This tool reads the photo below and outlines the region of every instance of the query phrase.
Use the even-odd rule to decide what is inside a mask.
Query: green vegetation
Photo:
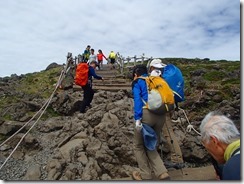
[[[45,100],[50,97],[50,96],[53,91],[59,76],[61,73],[62,67],[59,67],[48,70],[49,71],[44,71],[32,73],[27,74],[22,76],[20,80],[16,82],[16,81],[12,82],[11,79],[9,86],[11,87],[8,92],[0,97],[0,113],[2,114],[2,118],[5,120],[13,120],[11,113],[8,113],[8,109],[12,107],[11,106],[21,102],[25,97],[25,99],[29,99],[30,101],[37,98]]]
[[[219,81],[223,79],[224,77],[225,79],[226,73],[222,71],[210,71],[212,70],[208,71],[204,76],[204,79],[208,81]]]
[[[18,91],[22,92],[26,94],[35,94],[43,98],[48,98],[53,90],[54,88],[53,86],[55,85],[58,79],[58,77],[61,72],[61,68],[56,68],[46,71],[42,71],[38,73],[28,74],[23,78],[19,86],[18,87]]]

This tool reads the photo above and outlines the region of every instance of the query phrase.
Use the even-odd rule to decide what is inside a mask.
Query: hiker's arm
[[[92,67],[90,70],[90,75],[97,79],[101,80],[104,79],[100,76],[99,76],[96,74],[94,69]]]
[[[106,56],[103,54],[101,55],[107,60]]]
[[[139,81],[134,85],[133,89],[134,103],[134,118],[135,120],[139,120],[142,119],[143,112],[143,108],[144,104],[143,103],[142,98],[147,101],[147,96],[146,99],[142,97],[144,96],[145,98],[145,95],[148,95],[144,93],[148,91],[145,91],[145,89],[147,90],[146,86],[145,81],[141,80],[137,80]]]

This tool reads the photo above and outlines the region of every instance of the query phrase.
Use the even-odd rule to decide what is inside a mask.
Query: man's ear
[[[219,141],[218,140],[215,136],[211,136],[211,138],[212,142],[216,145]]]

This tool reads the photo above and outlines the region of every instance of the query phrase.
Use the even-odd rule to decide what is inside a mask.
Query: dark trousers
[[[94,92],[92,88],[92,85],[88,83],[86,86],[82,87],[84,93],[83,98],[83,100],[81,105],[80,112],[83,112],[81,113],[85,112],[86,107],[91,105],[89,104],[92,102],[94,94]]]
[[[98,64],[97,65],[99,69],[100,70],[102,66],[102,62],[104,62],[102,60],[98,60]]]

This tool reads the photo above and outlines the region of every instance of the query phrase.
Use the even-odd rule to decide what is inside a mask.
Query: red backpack
[[[75,84],[80,86],[84,86],[86,85],[88,81],[88,77],[89,67],[87,63],[79,63],[77,66],[76,70],[75,79]]]

